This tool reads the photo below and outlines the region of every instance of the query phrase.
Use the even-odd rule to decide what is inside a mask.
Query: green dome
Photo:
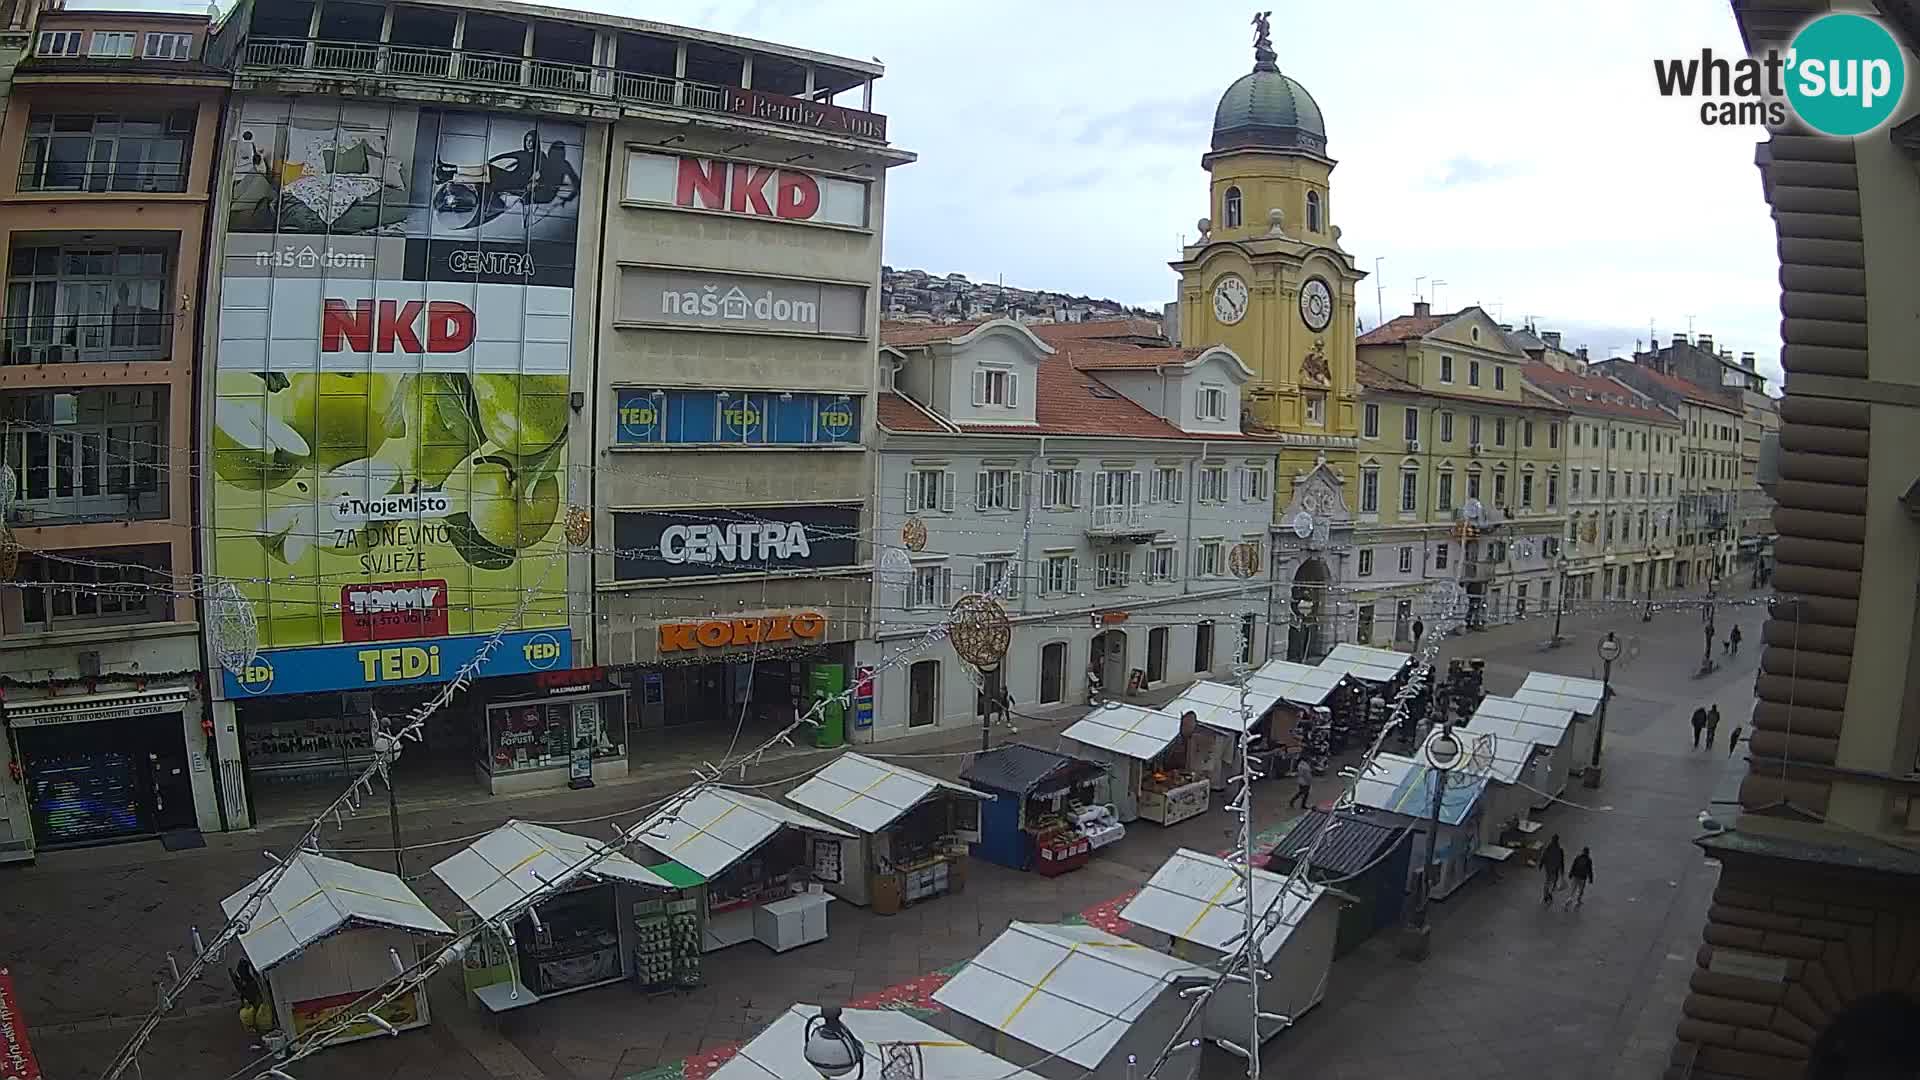
[[[1214,152],[1239,149],[1292,149],[1324,154],[1326,143],[1325,121],[1316,102],[1300,83],[1280,72],[1272,62],[1263,57],[1252,72],[1239,78],[1226,90],[1217,107],[1211,146]]]

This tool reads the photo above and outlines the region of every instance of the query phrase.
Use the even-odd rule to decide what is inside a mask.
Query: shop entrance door
[[[46,848],[99,843],[151,836],[166,829],[194,826],[196,818],[179,713],[105,721],[56,724],[20,729],[18,735],[33,826],[38,845]]]
[[[1064,700],[1064,688],[1067,657],[1067,645],[1063,642],[1054,642],[1043,647],[1039,697],[1041,704],[1058,704]]]
[[[909,727],[933,726],[937,721],[940,665],[939,660],[924,660],[913,663],[909,670]]]
[[[1166,665],[1169,631],[1168,627],[1154,627],[1149,632],[1147,667],[1147,681],[1151,684],[1163,683],[1166,678]]]

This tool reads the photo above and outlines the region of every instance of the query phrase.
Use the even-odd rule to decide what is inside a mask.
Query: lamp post
[[[1611,697],[1610,680],[1612,663],[1621,655],[1621,646],[1613,631],[1609,631],[1598,645],[1598,652],[1603,664],[1603,693],[1597,716],[1592,750],[1589,764],[1583,776],[1583,786],[1596,790],[1602,782],[1601,759],[1606,725],[1607,713]]]
[[[1561,632],[1566,603],[1566,578],[1569,562],[1568,558],[1563,554],[1557,558],[1556,567],[1558,577],[1555,619],[1552,635],[1547,644],[1548,648],[1557,648],[1564,643]]]
[[[1717,575],[1709,578],[1707,594],[1703,602],[1703,628],[1704,640],[1703,659],[1699,674],[1703,676],[1711,674],[1716,668],[1713,655],[1713,644],[1715,636],[1715,595],[1719,582]]]
[[[1440,725],[1429,735],[1420,752],[1421,758],[1431,771],[1430,781],[1432,792],[1423,865],[1416,894],[1399,952],[1406,959],[1425,960],[1430,950],[1430,929],[1428,914],[1438,835],[1450,771],[1459,765],[1465,751],[1461,742],[1453,733],[1450,716],[1443,712]]]
[[[1656,551],[1654,542],[1650,540],[1646,548],[1647,558],[1645,566],[1646,571],[1645,588],[1645,602],[1641,621],[1646,624],[1652,621],[1654,614],[1652,595],[1656,565],[1655,560]]]
[[[841,1009],[836,1006],[823,1006],[819,1015],[808,1020],[804,1032],[803,1057],[814,1070],[827,1080],[839,1080],[850,1075],[857,1077],[864,1076],[865,1051],[861,1042],[840,1019]]]

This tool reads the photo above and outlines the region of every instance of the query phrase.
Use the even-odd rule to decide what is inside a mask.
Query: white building
[[[1088,337],[1086,323],[1027,326],[1000,318],[984,323],[892,328],[883,334],[877,465],[875,635],[861,662],[876,666],[872,728],[855,739],[881,739],[924,728],[979,724],[982,710],[975,677],[946,643],[920,650],[920,640],[964,593],[998,591],[1013,620],[1012,644],[1000,677],[1020,710],[1086,701],[1091,667],[1110,695],[1227,672],[1239,653],[1265,658],[1271,589],[1265,538],[1273,520],[1273,442],[1241,434],[1239,394],[1251,371],[1229,349],[1174,349],[1144,335],[1122,339]],[[1232,575],[1230,552],[1243,543],[1253,577]],[[925,528],[925,543],[911,553],[902,538],[909,521]],[[918,649],[896,664],[888,657]]]

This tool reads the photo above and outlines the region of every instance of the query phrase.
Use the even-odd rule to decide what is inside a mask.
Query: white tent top
[[[1165,752],[1181,734],[1180,714],[1163,712],[1121,703],[1109,703],[1094,709],[1062,732],[1063,737],[1088,746],[1109,750],[1139,761],[1150,761]]]
[[[758,796],[719,788],[706,788],[676,809],[672,804],[628,832],[631,838],[709,879],[717,877],[787,827],[843,838],[852,838],[852,834],[797,810]]]
[[[1343,676],[1339,671],[1276,659],[1268,662],[1249,676],[1250,683],[1265,691],[1277,694],[1284,700],[1310,706],[1320,705],[1338,684]]]
[[[1432,812],[1434,770],[1423,763],[1395,754],[1383,753],[1376,756],[1371,767],[1357,779],[1354,790],[1356,805],[1418,819],[1429,819]],[[1455,772],[1450,775],[1441,799],[1441,820],[1444,825],[1461,825],[1473,810],[1488,782],[1487,777]]]
[[[676,889],[674,884],[612,849],[588,865],[597,850],[605,846],[602,842],[542,825],[511,820],[431,869],[475,914],[488,921],[532,895],[557,893],[580,878],[617,880],[663,889]]]
[[[1246,926],[1246,909],[1238,903],[1241,893],[1239,871],[1225,859],[1184,848],[1176,851],[1120,913],[1123,920],[1225,953],[1236,949]],[[1256,915],[1263,915],[1271,929],[1262,940],[1262,961],[1271,961],[1312,906],[1325,893],[1325,887],[1297,881],[1289,891],[1286,876],[1255,869],[1253,905]]]
[[[1235,734],[1242,733],[1251,722],[1257,721],[1280,701],[1280,696],[1270,688],[1249,684],[1246,690],[1246,710],[1243,723],[1240,686],[1210,681],[1200,681],[1191,685],[1180,695],[1160,709],[1178,720],[1187,712],[1193,712],[1198,722],[1219,730]]]
[[[1525,702],[1511,698],[1490,695],[1483,698],[1468,726],[1469,730],[1477,728],[1484,719],[1502,719],[1535,730],[1534,741],[1543,746],[1556,747],[1564,740],[1573,722],[1574,714],[1571,709]]]
[[[883,831],[925,799],[938,792],[952,793],[978,800],[992,799],[992,795],[855,753],[846,753],[787,794],[789,801],[867,834]]]
[[[352,922],[426,933],[453,934],[452,930],[419,899],[397,875],[301,850],[293,856],[281,877],[267,893],[239,941],[254,969],[263,973]],[[244,909],[252,893],[275,871],[271,870],[222,902],[223,911],[230,919]]]
[[[1604,684],[1597,680],[1537,672],[1529,674],[1518,692],[1512,695],[1515,700],[1569,709],[1580,714],[1590,716],[1596,713],[1604,693]]]
[[[1395,678],[1412,659],[1411,654],[1349,643],[1342,643],[1334,647],[1320,663],[1319,667],[1373,683],[1385,683]]]
[[[1098,1067],[1147,1008],[1183,978],[1209,979],[1209,971],[1087,925],[1037,925],[1016,921],[932,995],[936,1002],[1019,1041],[1085,1069]]]
[[[1481,717],[1477,713],[1471,726],[1453,729],[1472,757],[1475,753],[1477,740],[1491,740],[1491,763],[1484,773],[1487,780],[1510,785],[1518,783],[1539,745],[1543,729],[1498,716]]]
[[[878,1055],[880,1044],[903,1043],[915,1045],[923,1070],[915,1074],[921,1080],[1040,1080],[1037,1076],[960,1040],[904,1012],[893,1010],[842,1009],[841,1022],[865,1045],[868,1055]],[[712,1080],[802,1080],[820,1075],[804,1060],[804,1041],[807,1024],[821,1013],[818,1005],[795,1004],[766,1027],[712,1075]],[[880,1071],[870,1059],[867,1075],[877,1077]]]

